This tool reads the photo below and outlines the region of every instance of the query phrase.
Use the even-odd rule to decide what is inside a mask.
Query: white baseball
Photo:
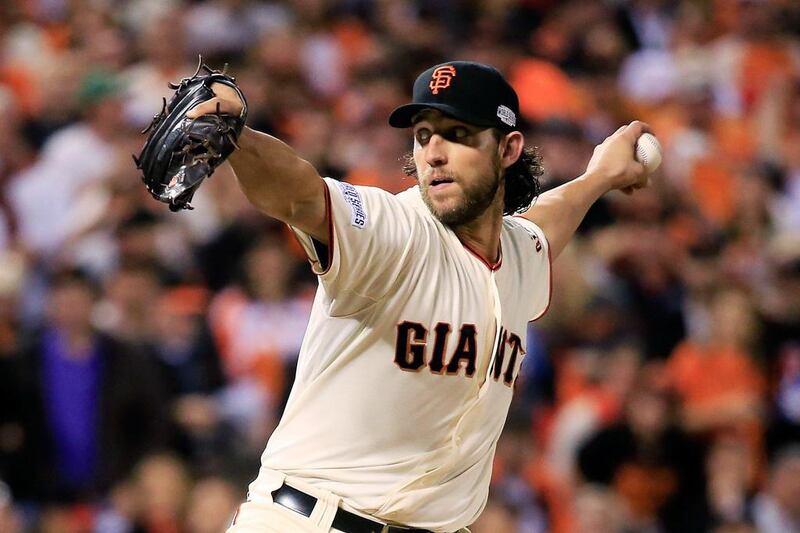
[[[638,139],[636,144],[635,159],[644,166],[648,174],[652,174],[659,166],[662,160],[662,150],[659,142],[655,136],[649,133],[643,133]]]

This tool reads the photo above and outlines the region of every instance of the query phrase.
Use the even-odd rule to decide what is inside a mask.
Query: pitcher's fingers
[[[647,132],[652,134],[652,130],[649,124],[641,121],[637,120],[633,121],[625,127],[624,134],[631,140],[635,142],[641,135],[643,133]]]
[[[220,98],[216,97],[199,104],[186,113],[187,118],[196,118],[203,115],[217,113],[218,108],[221,113],[235,114],[236,112],[233,105],[229,102]]]

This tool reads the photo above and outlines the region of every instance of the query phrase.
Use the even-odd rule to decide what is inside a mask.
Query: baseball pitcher
[[[246,196],[259,210],[288,224],[304,247],[319,284],[288,405],[262,456],[262,466],[228,532],[322,532],[363,533],[464,531],[479,516],[487,500],[492,462],[525,352],[525,326],[545,313],[551,298],[551,264],[566,245],[593,202],[611,189],[630,191],[647,185],[647,171],[633,158],[636,139],[649,128],[638,121],[622,127],[597,147],[583,176],[537,197],[540,159],[518,130],[519,105],[515,91],[496,69],[478,63],[455,61],[429,68],[415,80],[412,102],[396,109],[388,119],[391,126],[408,129],[413,137],[413,158],[407,166],[417,185],[397,195],[323,177],[281,140],[244,127],[228,159]],[[212,97],[190,108],[188,120],[209,116],[243,117],[244,99],[232,83],[214,83]]]

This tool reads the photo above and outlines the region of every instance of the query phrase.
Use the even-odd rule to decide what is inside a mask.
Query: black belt
[[[389,525],[368,519],[347,511],[339,507],[332,523],[332,527],[346,533],[433,533],[428,530]],[[310,516],[317,502],[317,498],[288,485],[284,484],[272,493],[273,501],[306,517]]]

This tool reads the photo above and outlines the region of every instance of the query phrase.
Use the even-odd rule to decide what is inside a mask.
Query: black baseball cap
[[[398,128],[406,128],[412,126],[412,121],[415,115],[425,109],[435,109],[448,116],[476,126],[493,127],[508,132],[518,129],[519,103],[517,93],[497,69],[484,64],[466,61],[453,61],[433,66],[419,75],[414,84],[412,102],[398,107],[389,116],[389,125]]]

